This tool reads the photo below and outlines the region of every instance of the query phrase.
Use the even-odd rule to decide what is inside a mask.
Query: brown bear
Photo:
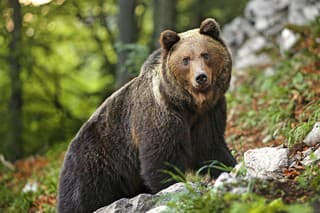
[[[58,212],[91,212],[116,200],[125,197],[131,197],[143,192],[155,193],[173,183],[166,181],[171,177],[162,171],[172,169],[172,165],[184,172],[191,170],[195,171],[202,167],[210,161],[217,160],[228,166],[234,166],[236,162],[226,145],[224,135],[226,124],[226,106],[225,93],[229,87],[232,64],[230,53],[220,36],[220,27],[214,19],[205,19],[199,28],[179,34],[170,30],[163,31],[160,38],[161,48],[150,55],[142,67],[139,76],[132,80],[108,98],[96,111],[82,127],[73,140],[66,155],[60,178],[58,197]],[[212,177],[217,177],[221,171],[214,169],[210,170]]]

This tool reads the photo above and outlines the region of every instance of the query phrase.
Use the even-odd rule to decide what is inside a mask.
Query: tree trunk
[[[11,93],[9,101],[8,109],[9,115],[9,126],[7,146],[8,156],[10,160],[15,160],[22,157],[23,151],[22,144],[23,146],[23,141],[22,137],[23,131],[22,108],[22,84],[20,76],[21,70],[20,57],[21,59],[21,36],[22,20],[21,5],[19,4],[19,0],[8,0],[9,7],[13,10],[12,18],[14,26],[13,30],[9,33],[11,34],[9,45],[9,54],[8,58],[10,73],[11,89]]]
[[[176,18],[176,7],[177,1],[175,0],[153,0],[153,24],[154,26],[151,47],[151,49],[155,49],[159,47],[159,40],[160,34],[163,30],[168,29],[175,30]]]
[[[136,3],[137,4],[136,0],[119,0],[119,39],[121,46],[120,50],[118,50],[118,61],[116,79],[116,87],[118,88],[130,80],[131,76],[125,66],[126,61],[130,52],[130,51],[124,46],[131,43],[135,43],[137,40],[137,26],[135,14]]]
[[[190,29],[193,28],[199,28],[201,23],[205,17],[203,15],[206,10],[205,5],[206,7],[206,1],[202,0],[193,0],[192,6],[191,11],[192,9],[192,18],[190,20]]]

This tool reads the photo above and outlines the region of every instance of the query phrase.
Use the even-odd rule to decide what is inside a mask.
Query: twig
[[[15,171],[15,166],[10,162],[5,160],[4,156],[1,154],[0,155],[0,162],[7,168],[13,171]]]

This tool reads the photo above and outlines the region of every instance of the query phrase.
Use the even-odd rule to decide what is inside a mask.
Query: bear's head
[[[230,82],[232,63],[230,52],[223,41],[220,36],[220,28],[217,22],[213,18],[208,18],[202,22],[200,28],[181,33],[177,33],[171,30],[167,30],[161,33],[160,41],[162,52],[162,59],[163,63],[162,74],[170,82],[174,82],[186,95],[190,97],[192,103],[198,108],[206,108],[214,105],[219,98],[226,92],[229,86]]]

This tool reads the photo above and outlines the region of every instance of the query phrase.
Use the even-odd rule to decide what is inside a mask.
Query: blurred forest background
[[[158,46],[158,38],[161,31],[168,28],[180,31],[197,27],[205,17],[215,17],[222,26],[236,16],[242,13],[247,0],[214,0],[187,0],[183,1],[173,0],[94,0],[90,1],[80,0],[1,0],[0,5],[1,16],[0,23],[0,134],[0,153],[12,161],[31,155],[44,153],[53,145],[69,142],[83,123],[103,100],[110,95],[113,91],[138,74],[141,65],[151,51],[155,50]]]

